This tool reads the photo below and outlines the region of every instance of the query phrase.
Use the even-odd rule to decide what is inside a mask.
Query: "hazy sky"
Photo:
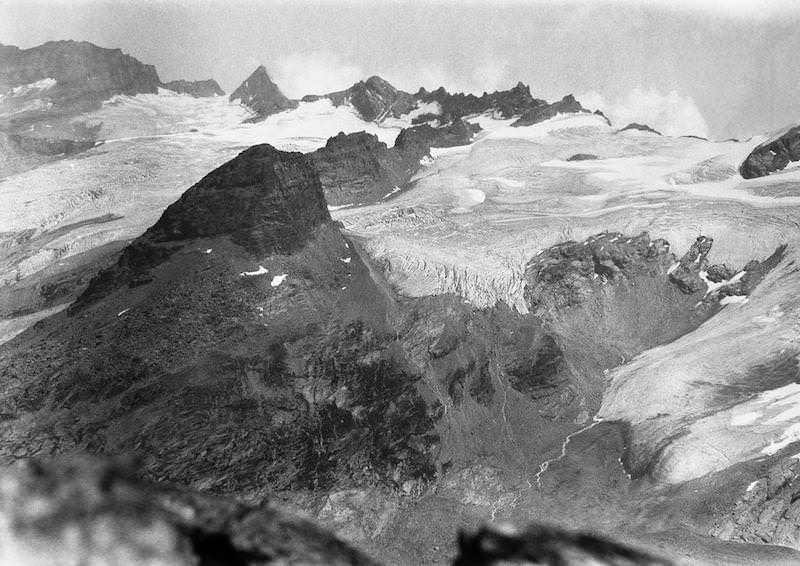
[[[444,85],[450,90],[484,91],[511,87],[519,80],[531,85],[533,95],[550,100],[572,92],[586,105],[603,109],[616,121],[646,120],[670,133],[707,133],[714,137],[742,136],[766,131],[800,119],[800,1],[789,0],[509,1],[365,1],[79,0],[0,0],[0,43],[29,47],[54,39],[84,39],[105,47],[116,47],[158,68],[161,80],[215,78],[229,93],[261,62],[289,97],[341,89],[374,73],[406,90]]]

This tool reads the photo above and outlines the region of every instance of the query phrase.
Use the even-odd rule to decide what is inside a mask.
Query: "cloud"
[[[322,94],[335,91],[342,90],[367,77],[363,69],[358,65],[344,62],[338,57],[332,54],[324,52],[291,53],[272,62],[268,70],[272,79],[289,98],[299,98],[307,94]]]
[[[622,127],[632,122],[644,123],[669,136],[688,135],[708,136],[708,126],[706,122],[691,96],[684,96],[675,91],[663,94],[652,88],[646,90],[635,88],[624,97],[611,102],[594,90],[577,98],[583,106],[592,110],[599,109],[603,111],[616,127]]]
[[[504,59],[486,57],[473,69],[472,78],[476,86],[475,92],[490,91],[509,88],[508,79],[509,62]]]

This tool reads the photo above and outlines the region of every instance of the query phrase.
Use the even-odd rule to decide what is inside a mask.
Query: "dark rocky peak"
[[[309,155],[319,173],[328,203],[332,205],[363,204],[377,201],[403,188],[421,167],[423,158],[429,155],[431,147],[446,147],[469,144],[479,127],[458,120],[447,126],[434,128],[427,124],[403,129],[396,139],[394,147],[389,148],[374,135],[362,132],[348,134],[340,133],[327,141],[326,146]]]
[[[177,80],[168,82],[161,85],[165,88],[180,94],[188,94],[194,97],[201,97],[222,96],[225,94],[219,84],[213,79],[195,81]]]
[[[255,112],[256,116],[249,121],[260,121],[271,115],[297,106],[297,102],[289,99],[281,92],[279,88],[270,78],[264,66],[260,65],[230,96],[230,101],[238,101]]]
[[[417,155],[421,157],[428,154],[432,147],[450,147],[470,144],[474,136],[481,129],[479,125],[470,123],[458,118],[450,124],[436,128],[428,124],[423,124],[402,130],[395,141],[395,147],[403,153]]]
[[[508,118],[520,114],[529,108],[546,105],[546,101],[532,98],[529,87],[520,82],[514,87],[508,90],[489,93],[484,93],[480,96],[461,93],[450,94],[443,86],[431,92],[421,88],[416,95],[417,99],[424,103],[437,102],[442,108],[441,120],[448,122],[467,115],[482,113],[491,110],[497,110],[503,118]]]
[[[311,165],[302,153],[279,151],[267,143],[251,147],[209,174],[183,194],[178,201],[169,206],[157,223],[144,234],[153,242],[161,242],[230,234],[236,242],[257,254],[290,251],[300,245],[315,227],[330,219],[319,182]]]
[[[626,131],[640,131],[652,133],[661,136],[662,134],[648,125],[636,123],[630,123],[624,127],[616,131],[616,133],[620,133]]]
[[[375,202],[394,190],[395,187],[402,187],[419,166],[419,157],[409,159],[395,148],[389,148],[374,135],[362,131],[348,134],[340,133],[327,141],[326,146],[308,155],[319,174],[327,202],[336,206],[340,205]]]
[[[46,79],[54,79],[57,83],[46,93],[54,104],[61,105],[81,100],[100,101],[116,94],[156,93],[161,83],[154,66],[142,63],[132,56],[125,54],[119,49],[106,49],[85,41],[53,41],[28,49],[21,49],[11,46],[4,46],[0,52],[0,92]]]
[[[323,95],[311,95],[304,97],[302,101],[314,101],[323,98],[329,98],[336,107],[345,104],[351,104],[365,121],[379,121],[388,116],[399,117],[411,111],[415,104],[414,97],[407,92],[397,89],[386,80],[378,76],[372,76],[367,79],[354,84],[346,90],[334,92]]]
[[[765,176],[783,169],[791,162],[800,160],[800,125],[791,128],[783,134],[759,145],[750,153],[740,166],[739,171],[743,178],[748,179]]]
[[[559,114],[585,112],[587,112],[575,98],[571,94],[564,97],[559,101],[550,104],[536,105],[524,111],[518,120],[511,125],[516,127],[532,125],[551,118]]]
[[[311,236],[315,228],[331,220],[318,175],[309,159],[301,153],[280,151],[267,144],[251,147],[207,175],[183,194],[179,200],[169,206],[158,221],[124,250],[117,265],[95,277],[76,305],[90,301],[121,284],[136,285],[147,281],[149,270],[162,263],[192,239],[226,236],[250,253],[260,256],[276,253],[290,253],[300,248]]]

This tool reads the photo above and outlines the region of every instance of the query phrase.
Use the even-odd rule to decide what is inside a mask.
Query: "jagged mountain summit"
[[[312,102],[322,99],[329,99],[336,106],[347,104],[352,105],[363,119],[367,121],[380,121],[388,117],[398,118],[410,112],[415,106],[415,99],[411,94],[397,89],[387,81],[378,76],[374,76],[354,84],[346,90],[333,92],[323,95],[306,95],[301,100],[305,102]]]
[[[278,86],[271,80],[264,66],[260,65],[230,96],[230,101],[238,101],[252,110],[257,114],[251,121],[260,121],[275,113],[296,107],[297,103],[288,99],[280,90]]]

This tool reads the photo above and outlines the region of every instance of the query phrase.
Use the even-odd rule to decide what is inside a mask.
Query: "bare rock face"
[[[394,147],[389,148],[374,135],[361,132],[348,134],[340,133],[327,141],[326,146],[310,153],[309,157],[319,174],[327,202],[331,205],[364,204],[377,201],[404,187],[421,166],[421,160],[428,156],[432,147],[446,147],[469,144],[478,128],[460,120],[446,126],[434,128],[426,124],[403,129],[396,139]]]
[[[273,114],[297,107],[297,102],[289,99],[281,92],[279,88],[270,78],[265,67],[261,64],[230,96],[230,101],[238,101],[252,110],[257,114],[249,121],[258,122]]]
[[[520,115],[528,109],[547,105],[546,101],[532,97],[529,86],[520,83],[508,90],[483,93],[480,97],[473,94],[456,93],[450,94],[443,86],[431,92],[421,89],[415,95],[417,99],[425,103],[437,102],[442,109],[441,120],[446,123],[468,115],[481,113],[491,110],[496,110],[504,118]]]
[[[180,94],[188,94],[196,98],[200,97],[223,96],[225,93],[214,79],[196,81],[178,80],[163,83],[163,87]]]
[[[659,135],[663,135],[662,134],[648,125],[636,123],[630,123],[624,127],[618,130],[617,133],[628,131],[640,131],[647,132]]]
[[[374,135],[363,132],[349,134],[342,133],[328,140],[326,146],[308,155],[319,174],[327,202],[332,205],[340,205],[373,202],[390,193],[394,188],[403,186],[419,166],[419,156],[415,162],[407,162],[402,153],[393,148],[389,148]]]
[[[427,155],[430,148],[437,147],[450,147],[470,144],[475,134],[480,131],[480,126],[476,124],[471,124],[458,118],[448,124],[435,128],[427,124],[423,124],[402,130],[395,142],[395,147],[406,154],[423,156]]]
[[[524,566],[669,566],[671,561],[597,535],[579,533],[541,525],[533,525],[524,530],[518,530],[512,527],[485,527],[473,533],[459,533],[459,554],[454,562],[454,566],[499,566],[509,564]]]
[[[748,179],[765,176],[783,169],[791,162],[800,160],[800,126],[795,126],[779,137],[758,146],[750,153],[738,170],[743,178]]]
[[[411,111],[415,105],[414,97],[410,94],[396,88],[387,81],[378,76],[371,76],[367,80],[356,83],[347,89],[322,95],[308,95],[301,99],[305,102],[311,102],[325,98],[329,99],[336,106],[351,104],[365,121],[380,121],[389,116],[397,118]]]
[[[573,95],[567,95],[559,101],[549,104],[535,106],[524,111],[518,120],[511,125],[516,127],[532,125],[551,118],[559,114],[583,112],[587,112],[575,98]]]
[[[53,41],[28,49],[20,49],[14,46],[0,46],[0,92],[49,79],[55,79],[55,85],[48,89],[48,96],[56,106],[88,101],[101,101],[115,94],[156,93],[161,83],[154,66],[142,63],[118,49],[104,49],[88,42],[64,41]]]
[[[723,540],[761,544],[766,543],[787,546],[795,549],[800,548],[800,483],[797,478],[800,473],[800,461],[794,458],[782,458],[773,464],[767,471],[748,486],[729,514],[716,522],[710,534]]]
[[[302,153],[282,152],[267,144],[250,147],[232,160],[213,171],[184,193],[180,199],[168,207],[160,219],[124,251],[116,266],[100,273],[76,303],[78,307],[94,297],[102,295],[120,282],[135,286],[148,280],[147,272],[170,257],[186,240],[227,235],[233,241],[255,254],[288,253],[301,247],[309,238],[313,230],[330,219],[319,179],[312,165]]]
[[[372,566],[376,563],[310,521],[268,505],[256,507],[187,490],[146,484],[136,479],[133,468],[123,462],[84,458],[73,458],[47,462],[33,460],[0,472],[0,563],[21,566],[52,564],[184,565],[209,564],[262,565],[271,564]]]

